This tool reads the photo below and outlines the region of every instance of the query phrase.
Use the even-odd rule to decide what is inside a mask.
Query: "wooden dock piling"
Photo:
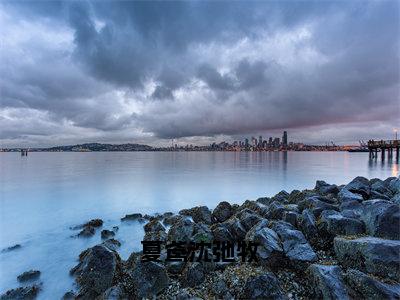
[[[369,153],[371,158],[373,157],[377,158],[378,152],[379,149],[381,152],[381,158],[383,162],[385,159],[385,153],[387,149],[388,155],[388,159],[392,159],[393,157],[393,152],[395,149],[396,153],[396,158],[397,162],[399,160],[399,156],[400,140],[396,139],[397,140],[383,140],[379,141],[371,140],[368,141],[368,145]]]

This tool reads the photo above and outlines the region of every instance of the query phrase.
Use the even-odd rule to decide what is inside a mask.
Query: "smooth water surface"
[[[343,184],[358,176],[385,178],[399,175],[398,164],[391,161],[369,160],[368,153],[324,152],[102,152],[74,153],[57,153],[29,153],[28,157],[21,157],[19,153],[0,153],[0,249],[19,243],[23,248],[14,251],[0,254],[0,294],[19,285],[15,277],[28,269],[39,269],[42,273],[43,290],[38,297],[42,299],[56,299],[72,288],[73,279],[68,275],[69,269],[74,266],[81,251],[100,242],[99,229],[94,237],[87,239],[70,237],[77,232],[68,228],[94,218],[102,218],[105,222],[103,228],[110,228],[115,225],[121,226],[116,237],[123,243],[119,253],[126,259],[132,251],[138,251],[143,234],[142,223],[121,223],[119,219],[128,213],[138,212],[152,214],[157,212],[176,211],[198,205],[206,205],[212,209],[221,201],[226,200],[232,203],[240,203],[247,199],[254,199],[264,196],[271,196],[282,190],[313,188],[317,179],[337,184]]]

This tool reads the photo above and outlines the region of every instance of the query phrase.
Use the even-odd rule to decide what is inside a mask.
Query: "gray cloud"
[[[112,140],[112,136],[144,138],[150,143],[159,139],[180,138],[202,141],[214,136],[237,137],[242,135],[273,132],[288,129],[307,140],[305,132],[319,128],[339,140],[347,141],[374,134],[365,124],[387,129],[397,126],[400,120],[399,3],[395,1],[372,2],[181,2],[50,2],[4,2],[0,4],[0,24],[2,35],[0,82],[1,88],[0,119],[2,144],[13,140],[28,143],[48,140],[56,143],[91,138]],[[12,127],[14,123],[22,122],[24,113],[36,120],[29,126]],[[308,139],[314,142],[325,141],[312,134]],[[330,125],[341,130],[326,130]],[[31,136],[43,136],[39,141]]]

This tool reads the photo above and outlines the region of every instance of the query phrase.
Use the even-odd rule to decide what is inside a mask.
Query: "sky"
[[[125,1],[117,2],[95,1],[40,2],[30,1],[0,1],[0,147],[65,145],[88,142],[125,143],[143,143],[151,145],[170,145],[173,138],[176,143],[206,144],[216,141],[231,141],[252,136],[282,136],[282,131],[287,129],[290,141],[323,144],[332,141],[338,144],[356,143],[360,140],[393,138],[395,128],[400,128],[400,1],[348,1],[234,1],[185,1],[175,2]]]

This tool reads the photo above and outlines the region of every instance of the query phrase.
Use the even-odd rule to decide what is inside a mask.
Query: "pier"
[[[379,150],[381,153],[381,159],[385,161],[385,154],[387,150],[388,157],[389,159],[393,158],[393,153],[395,149],[396,153],[396,159],[398,162],[399,158],[399,152],[400,142],[399,138],[394,140],[383,140],[379,141],[371,140],[368,141],[368,147],[369,153],[371,158],[377,158]]]

